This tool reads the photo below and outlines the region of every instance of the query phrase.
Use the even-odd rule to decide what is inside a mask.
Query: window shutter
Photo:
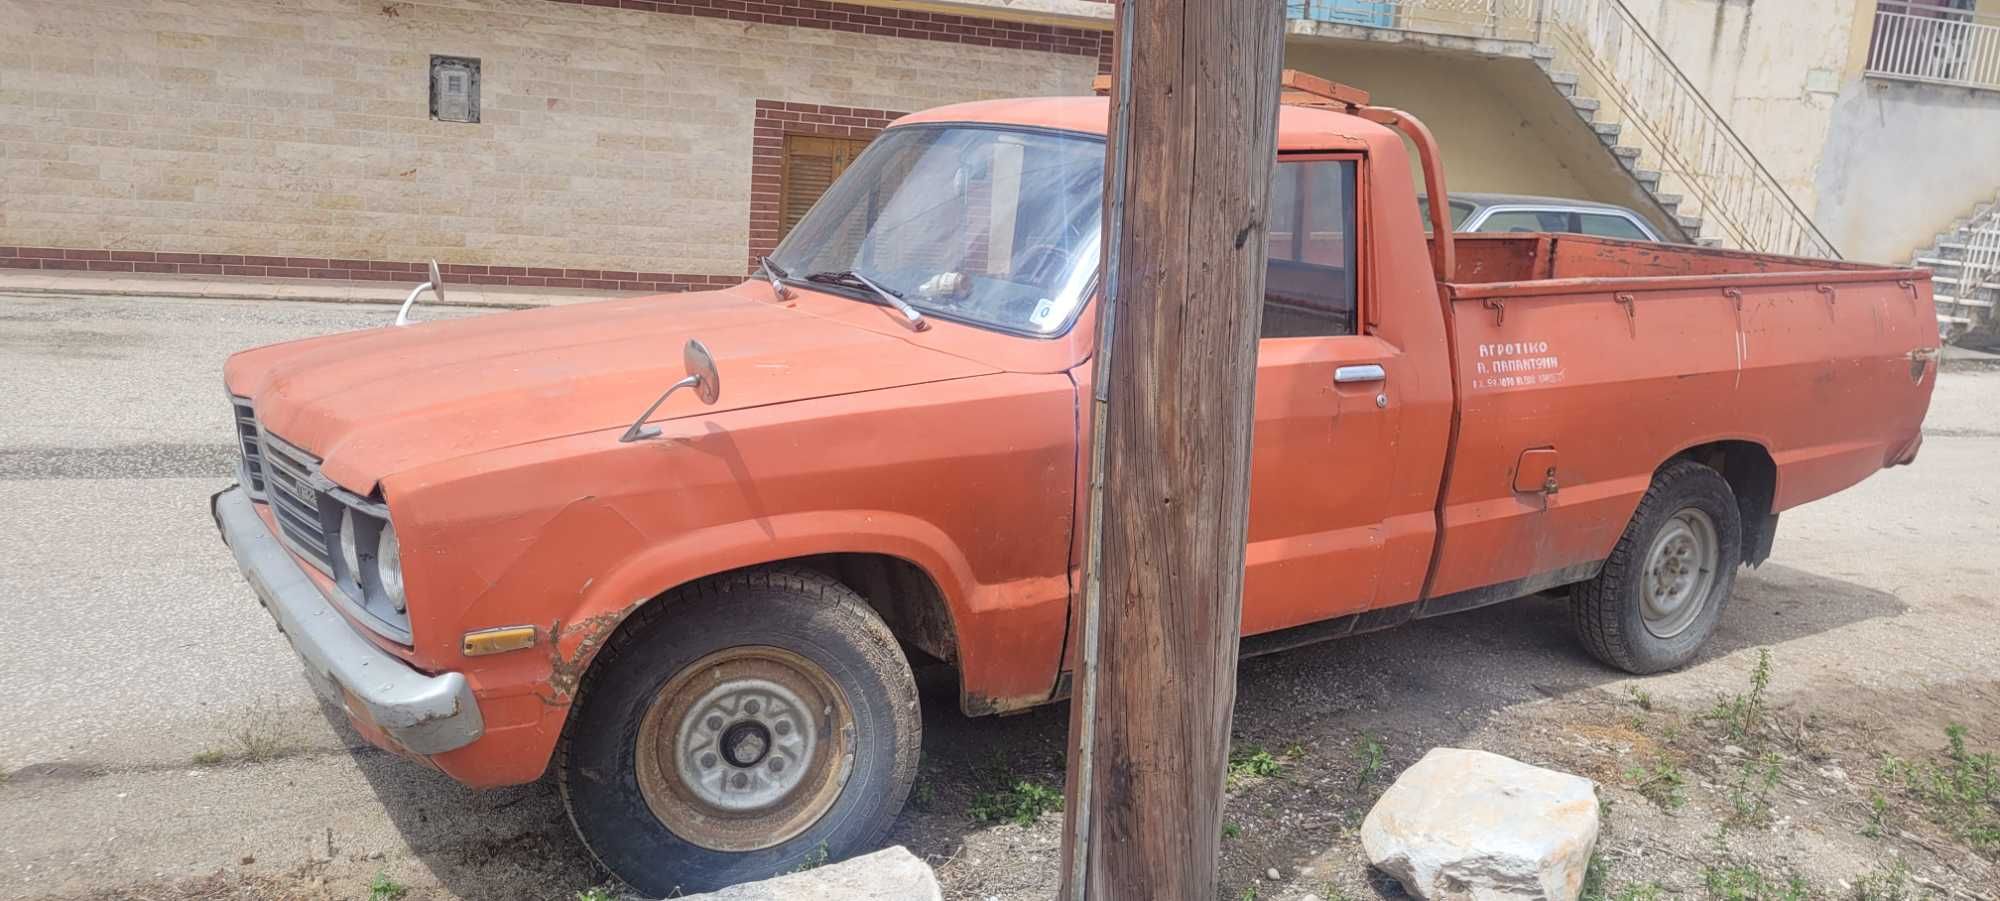
[[[867,144],[866,140],[831,138],[788,134],[785,138],[782,180],[782,199],[779,237],[781,241]]]

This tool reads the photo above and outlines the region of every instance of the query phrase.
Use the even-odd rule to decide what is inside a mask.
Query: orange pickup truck
[[[239,352],[225,367],[242,449],[240,484],[215,496],[212,514],[244,574],[323,690],[366,738],[478,787],[553,778],[588,848],[618,876],[655,895],[770,875],[819,852],[841,857],[877,843],[902,807],[917,766],[922,721],[910,661],[950,664],[968,715],[1018,710],[1066,695],[1086,505],[1106,100],[1070,98],[977,102],[904,117],[863,152],[750,280],[731,288],[370,329]],[[1246,654],[1290,647],[1566,587],[1583,649],[1612,667],[1643,674],[1685,665],[1715,628],[1738,568],[1768,557],[1778,514],[1916,457],[1939,346],[1927,272],[1564,235],[1452,236],[1436,149],[1420,123],[1392,110],[1307,98],[1282,108],[1259,367],[1243,631]],[[1421,162],[1430,208],[1420,211],[1406,135]]]

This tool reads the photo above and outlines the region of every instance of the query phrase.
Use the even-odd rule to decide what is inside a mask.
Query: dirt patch
[[[1593,778],[1599,785],[1606,825],[1587,898],[1627,901],[1671,897],[1761,898],[1993,898],[1991,886],[2000,884],[2000,841],[1974,841],[1881,765],[1885,759],[1948,766],[1947,727],[1967,724],[1970,756],[2000,744],[2000,685],[1956,684],[1903,692],[1815,691],[1778,701],[1748,680],[1699,704],[1666,703],[1637,688],[1588,688],[1494,710],[1450,742]],[[1401,889],[1368,866],[1357,835],[1360,821],[1390,781],[1449,733],[1416,708],[1315,717],[1305,729],[1279,734],[1257,716],[1240,716],[1222,840],[1222,899],[1402,898]],[[983,817],[982,803],[1017,782],[1061,788],[1065,711],[1055,709],[1003,721],[961,721],[927,758],[915,797],[896,837],[935,865],[948,899],[1047,898],[1057,889],[1061,816],[1052,810],[1026,820]],[[1273,686],[1246,672],[1246,688],[1269,692]],[[2000,794],[1982,802],[2000,823]],[[1770,658],[1773,670],[1786,666],[1783,654]]]

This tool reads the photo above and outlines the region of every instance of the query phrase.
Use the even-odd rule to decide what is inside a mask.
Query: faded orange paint
[[[414,640],[407,649],[355,626],[379,646],[427,672],[464,672],[486,721],[483,738],[429,762],[474,786],[530,782],[545,770],[582,672],[625,616],[674,587],[710,574],[800,556],[852,551],[906,559],[934,579],[948,609],[967,710],[1012,710],[1050,700],[1074,648],[1065,636],[1082,546],[1094,316],[1055,339],[1027,339],[942,320],[912,333],[888,309],[798,287],[787,300],[756,280],[726,290],[597,303],[352,333],[245,351],[227,364],[229,391],[252,399],[267,429],[323,458],[323,474],[348,490],[387,501],[400,538]],[[1401,134],[1382,123],[1415,125],[1401,113],[1285,108],[1280,153],[1344,156],[1359,163],[1359,336],[1268,339],[1261,344],[1244,633],[1256,634],[1584,569],[1607,556],[1655,469],[1684,449],[1724,439],[1757,444],[1777,463],[1776,511],[1826,495],[1913,455],[1934,378],[1912,378],[1911,353],[1937,347],[1928,273],[1567,236],[1464,237],[1428,246]],[[976,122],[1103,134],[1106,100],[1082,98],[979,102],[920,113],[897,123]],[[618,443],[632,416],[681,374],[679,347],[696,336],[715,351],[725,390],[712,408],[683,393],[660,409],[660,440]],[[465,658],[459,644],[465,631],[527,624],[542,632],[533,650]],[[1518,461],[1533,448],[1555,451],[1558,493],[1516,491]],[[1381,364],[1383,383],[1334,385],[1338,365]],[[1445,196],[1431,146],[1421,139],[1432,198]]]

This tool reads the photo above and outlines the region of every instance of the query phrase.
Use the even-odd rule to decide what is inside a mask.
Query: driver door
[[[1281,157],[1274,174],[1265,303],[1258,358],[1243,626],[1246,635],[1302,625],[1369,609],[1383,599],[1383,573],[1391,538],[1401,412],[1390,390],[1406,361],[1397,347],[1360,329],[1365,237],[1360,232],[1359,157],[1323,155]],[[1398,577],[1388,589],[1393,594],[1404,590]]]

